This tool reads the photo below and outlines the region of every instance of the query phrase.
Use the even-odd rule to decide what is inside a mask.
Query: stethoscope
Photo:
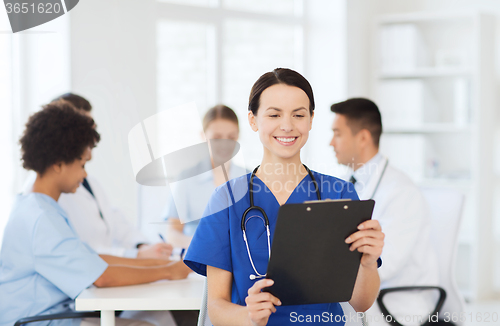
[[[260,207],[254,205],[253,196],[253,179],[256,173],[260,166],[259,164],[253,171],[250,177],[249,185],[249,189],[250,207],[246,209],[242,216],[241,223],[241,227],[243,235],[243,239],[245,243],[250,262],[255,273],[256,274],[250,274],[249,278],[252,280],[259,278],[264,278],[267,274],[261,274],[257,271],[252,258],[247,239],[246,234],[246,216],[250,211],[255,209],[261,212],[263,217],[263,221],[265,225],[267,236],[268,254],[270,260],[271,252],[270,237],[269,220],[264,210]],[[303,165],[315,186],[315,188],[318,200],[321,200],[321,196],[317,182],[310,169],[304,164]]]
[[[373,199],[375,195],[376,194],[382,179],[383,178],[385,173],[388,166],[389,161],[390,160],[386,159],[386,162],[381,173],[379,177],[376,185],[373,191],[371,196],[368,198]],[[353,178],[354,176],[350,177]]]
[[[375,195],[376,194],[382,179],[385,173],[389,163],[389,161],[390,160],[386,159],[386,162],[383,169],[381,174],[379,178],[375,188],[370,198],[371,199],[373,199]]]

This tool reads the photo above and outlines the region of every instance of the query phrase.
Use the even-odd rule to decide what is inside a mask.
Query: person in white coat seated
[[[381,256],[383,264],[379,269],[382,289],[391,287],[429,285],[437,285],[438,279],[437,259],[430,242],[430,225],[428,208],[422,193],[406,174],[392,166],[386,157],[379,153],[379,143],[382,132],[382,120],[378,107],[372,101],[362,98],[353,98],[333,105],[330,110],[335,113],[332,130],[334,134],[330,144],[334,149],[338,163],[349,167],[352,173],[350,179],[361,200],[374,199],[375,205],[372,219],[378,220],[385,234],[385,245]],[[385,296],[384,301],[389,311],[405,325],[420,325],[418,315],[425,321],[435,306],[436,300],[435,293],[410,293],[392,293]],[[382,315],[376,302],[367,312],[365,318],[369,325],[388,325]]]
[[[171,256],[172,248],[170,244],[161,242],[154,244],[148,244],[148,239],[135,227],[129,222],[124,214],[110,203],[104,190],[95,178],[88,176],[78,188],[75,193],[62,194],[57,202],[67,214],[79,237],[99,254],[104,254],[128,258],[144,258],[167,259]],[[53,100],[56,101],[61,99],[70,103],[82,113],[90,117],[92,108],[90,102],[81,96],[71,93],[66,93]],[[22,192],[26,193],[31,191],[36,177],[36,174],[30,174]]]

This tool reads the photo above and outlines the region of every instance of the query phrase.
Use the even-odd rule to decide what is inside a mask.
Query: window
[[[224,102],[238,108],[246,108],[251,86],[263,73],[278,67],[285,67],[300,70],[302,63],[300,51],[295,51],[295,45],[301,43],[301,28],[273,23],[230,19],[225,22],[224,27],[223,62],[222,67],[223,71],[222,92]]]
[[[294,15],[292,14],[300,15],[302,12],[302,1],[292,0],[275,0],[271,1],[267,0],[223,0],[223,7],[230,9],[256,12],[277,14],[284,15]]]
[[[160,111],[180,105],[190,101],[195,101],[199,108],[204,108],[215,102],[211,77],[209,71],[211,51],[210,46],[214,36],[214,28],[209,24],[185,21],[175,21],[163,20],[157,23],[157,51],[158,55],[157,74],[158,106]]]
[[[0,247],[4,231],[16,194],[20,193],[28,173],[22,168],[20,160],[20,149],[18,142],[30,114],[39,110],[41,106],[57,96],[70,90],[69,21],[70,16],[66,15],[42,25],[32,28],[29,32],[12,34],[7,15],[0,15],[0,110],[2,114],[0,121],[0,152],[2,156],[0,163],[0,170],[2,174],[0,185]]]
[[[158,1],[163,2],[175,4],[189,5],[194,6],[212,6],[217,4],[217,1],[211,0],[160,0]]]
[[[179,5],[177,1],[158,1],[159,12],[156,30],[157,48],[157,80],[158,112],[195,100],[201,118],[207,109],[218,103],[226,104],[236,112],[242,124],[246,123],[248,98],[251,87],[260,75],[277,67],[286,67],[301,71],[303,66],[303,37],[302,0],[257,1],[239,0],[204,1],[200,0],[191,0],[184,6]],[[249,128],[241,128],[240,141],[247,166],[258,164],[249,158],[260,158],[262,149],[251,138],[255,136]]]

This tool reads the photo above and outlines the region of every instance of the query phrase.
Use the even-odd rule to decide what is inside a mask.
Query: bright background
[[[84,0],[66,16],[27,31],[12,35],[5,11],[0,9],[0,138],[2,181],[0,185],[0,240],[15,194],[20,191],[27,174],[20,166],[18,141],[28,116],[60,93],[72,91],[89,99],[94,107],[92,111],[102,137],[87,171],[99,179],[114,203],[133,221],[153,238],[163,226],[151,223],[159,220],[169,189],[136,186],[128,151],[128,133],[136,124],[160,111],[195,100],[201,116],[211,105],[223,103],[233,108],[240,118],[243,155],[248,169],[260,163],[262,150],[257,138],[247,125],[247,100],[252,83],[263,73],[278,67],[289,67],[302,73],[313,85],[317,107],[311,137],[303,153],[303,161],[315,170],[339,176],[345,171],[337,165],[330,143],[333,116],[328,109],[331,104],[353,96],[370,96],[380,104],[387,133],[382,140],[382,148],[394,164],[407,172],[419,185],[439,185],[456,189],[467,195],[467,205],[460,237],[457,278],[461,291],[469,301],[498,299],[500,295],[500,250],[496,250],[500,244],[500,136],[497,93],[500,74],[500,2],[493,0],[272,0],[116,0],[110,1]],[[426,53],[420,54],[419,42],[423,42]]]

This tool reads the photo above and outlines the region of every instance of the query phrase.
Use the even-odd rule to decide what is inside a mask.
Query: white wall
[[[496,0],[420,0],[416,1],[402,0],[349,0],[347,3],[348,31],[348,87],[348,93],[349,97],[360,95],[365,95],[370,92],[369,79],[365,77],[368,71],[370,56],[369,49],[371,45],[370,33],[373,28],[373,19],[378,15],[386,14],[420,12],[439,11],[478,11],[495,15],[500,21],[500,2]],[[496,57],[496,64],[494,68],[497,76],[500,77],[500,24],[497,22],[495,47]]]
[[[87,0],[81,2],[71,12],[71,47],[72,91],[81,94],[90,100],[93,106],[93,114],[102,138],[94,152],[93,160],[88,165],[88,173],[98,178],[107,192],[111,201],[123,210],[129,219],[135,219],[137,209],[136,198],[136,185],[130,161],[127,136],[131,128],[144,119],[156,113],[155,34],[155,25],[153,8],[154,0],[117,0],[109,1]]]
[[[375,93],[370,82],[374,76],[370,75],[374,71],[371,65],[373,58],[373,52],[372,35],[374,26],[374,19],[377,15],[386,14],[439,11],[448,13],[454,11],[487,13],[496,17],[497,21],[495,31],[495,66],[490,68],[495,71],[496,82],[494,87],[499,94],[500,66],[500,2],[495,0],[421,0],[417,1],[385,0],[349,0],[347,9],[348,15],[348,88],[347,92],[349,96],[369,96]],[[487,248],[497,248],[500,243],[500,207],[498,203],[493,218],[496,240],[489,240],[491,230],[483,226],[491,223],[490,217],[478,217],[477,222],[485,221],[484,225],[478,225],[479,232],[488,232],[488,234],[478,233],[478,243],[481,247],[477,253],[480,266],[475,281],[477,298],[492,298],[500,289],[500,279],[497,275],[500,271],[500,255],[496,249],[496,256]],[[498,199],[500,183],[500,175],[492,175],[497,189],[480,189],[488,192],[495,191]],[[500,129],[499,115],[492,114],[491,119],[495,119],[496,129]],[[495,147],[487,149],[500,153],[500,143],[496,142]],[[500,171],[500,155],[495,163],[496,171]]]

